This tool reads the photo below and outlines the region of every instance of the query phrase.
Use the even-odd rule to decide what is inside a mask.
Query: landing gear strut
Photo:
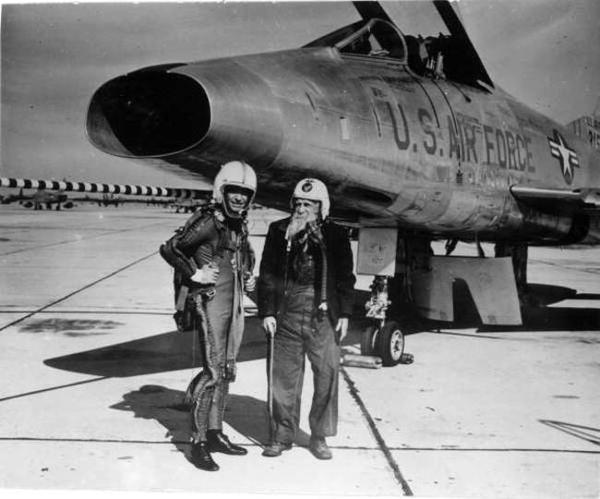
[[[386,313],[391,302],[388,298],[388,276],[374,276],[374,280],[371,286],[371,294],[370,298],[365,305],[367,317],[373,320],[373,324],[369,326],[363,331],[361,339],[361,353],[364,355],[371,355],[375,354],[381,357],[383,366],[393,366],[399,363],[402,358],[404,347],[404,335],[398,323],[394,321],[386,322]]]

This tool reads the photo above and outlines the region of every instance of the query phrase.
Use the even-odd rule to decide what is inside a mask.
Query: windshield
[[[438,26],[427,16],[414,16],[414,21],[431,21],[424,28],[423,34],[404,34],[391,22],[377,18],[355,22],[326,35],[304,46],[307,47],[329,47],[337,49],[341,54],[398,61],[407,65],[416,75],[450,80],[482,88],[477,80],[490,81],[474,49],[470,48],[470,42],[459,37],[439,31],[436,36],[430,33]],[[406,6],[418,7],[412,2],[398,2]],[[407,17],[407,12],[401,11]],[[394,1],[388,4],[394,5]]]
[[[406,61],[406,46],[401,32],[389,22],[378,19],[372,19],[367,22],[361,21],[347,26],[337,30],[304,46],[307,47],[320,47],[325,46],[334,47],[344,54],[361,55],[373,57],[383,57]]]

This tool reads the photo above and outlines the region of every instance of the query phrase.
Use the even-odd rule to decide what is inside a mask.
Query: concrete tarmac
[[[135,491],[167,491],[212,493],[478,497],[600,497],[600,249],[530,248],[529,282],[544,307],[526,309],[523,328],[484,328],[471,324],[411,334],[406,339],[406,351],[414,355],[414,364],[374,370],[344,367],[340,381],[339,435],[329,440],[335,459],[318,462],[308,451],[307,417],[311,396],[311,372],[307,367],[298,445],[278,459],[261,457],[261,445],[267,442],[265,340],[251,302],[247,302],[247,329],[227,411],[225,433],[250,451],[245,458],[214,454],[222,470],[212,473],[199,471],[188,462],[188,414],[181,406],[183,392],[195,372],[192,336],[174,331],[171,271],[157,253],[158,246],[187,218],[160,208],[77,207],[70,212],[29,211],[17,206],[0,206],[0,415],[0,487],[5,489]],[[357,351],[363,322],[357,316],[344,348]],[[253,232],[265,234],[265,213],[255,212],[252,221]],[[260,258],[262,237],[252,238]],[[361,277],[358,285],[366,290],[371,278]],[[475,255],[475,248],[466,245],[459,250]]]

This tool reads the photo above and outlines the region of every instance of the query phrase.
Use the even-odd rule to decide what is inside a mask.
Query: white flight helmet
[[[293,209],[293,203],[295,199],[306,199],[320,202],[321,206],[321,216],[323,220],[328,217],[330,208],[330,202],[327,188],[323,182],[317,179],[311,178],[307,178],[299,181],[294,189],[291,201],[292,207]]]
[[[230,212],[224,197],[224,193],[227,186],[236,186],[244,189],[248,191],[250,195],[248,206],[253,202],[257,187],[257,177],[252,167],[243,161],[232,161],[223,165],[215,178],[213,186],[213,198],[215,203],[222,205],[227,215],[233,218],[239,218],[241,214]]]

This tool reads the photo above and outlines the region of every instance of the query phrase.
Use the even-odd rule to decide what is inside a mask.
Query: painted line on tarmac
[[[109,376],[104,376],[81,381],[57,386],[33,391],[1,398],[0,397],[0,402],[2,402],[10,400],[24,397],[56,390],[90,383],[102,380],[109,379]]]
[[[0,332],[31,317],[36,314],[41,312],[48,308],[66,300],[75,295],[105,280],[110,278],[119,273],[139,263],[152,257],[158,253],[157,251],[153,251],[153,252],[134,261],[112,272],[107,275],[88,284],[40,308],[0,328]]]
[[[348,386],[351,395],[359,407],[379,447],[383,453],[393,473],[396,480],[402,487],[405,496],[412,496],[413,493],[403,476],[390,450],[379,431],[373,419],[361,398],[355,384],[343,367],[339,368]]]

